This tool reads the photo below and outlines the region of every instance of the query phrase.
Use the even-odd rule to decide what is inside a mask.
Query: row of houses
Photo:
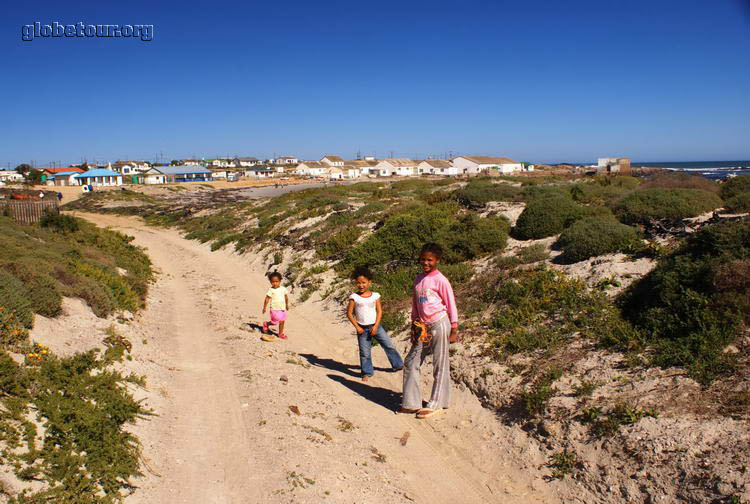
[[[534,166],[518,162],[505,157],[481,156],[461,156],[451,160],[437,159],[429,159],[418,161],[407,158],[388,158],[378,161],[373,159],[357,160],[343,160],[340,156],[326,155],[319,161],[303,161],[297,165],[296,171],[297,175],[320,177],[331,179],[351,179],[366,176],[377,176],[381,177],[398,176],[432,175],[449,176],[476,175],[484,173],[507,174],[523,171],[533,171]]]

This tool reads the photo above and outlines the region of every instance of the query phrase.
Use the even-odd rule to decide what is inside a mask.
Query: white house
[[[14,170],[0,170],[0,182],[9,183],[13,183],[22,182],[24,179],[23,175],[19,173]]]
[[[124,175],[128,175],[145,172],[150,168],[149,164],[143,161],[123,160],[119,160],[113,163],[108,163],[107,169],[118,172]]]
[[[353,179],[360,178],[361,174],[362,174],[361,169],[357,166],[348,162],[341,167],[342,172],[344,178],[349,179]]]
[[[344,160],[340,156],[334,155],[325,155],[319,162],[325,163],[330,166],[342,166],[345,164]]]
[[[226,159],[215,159],[210,162],[211,167],[212,166],[218,168],[231,168],[235,167],[235,165],[233,161]]]
[[[448,176],[457,176],[459,173],[457,168],[448,160],[436,159],[427,159],[418,164],[418,174],[426,174]]]
[[[373,170],[381,176],[390,176],[394,175],[401,176],[411,176],[417,174],[417,163],[411,159],[405,158],[386,158],[378,163]]]
[[[245,157],[241,158],[236,158],[233,160],[235,165],[241,167],[251,167],[256,165],[260,163],[259,159],[252,157]]]
[[[459,175],[474,175],[487,172],[488,174],[491,169],[495,169],[504,174],[509,174],[514,172],[523,170],[522,164],[506,157],[482,156],[460,156],[452,160],[453,164],[457,169]]]
[[[298,159],[296,157],[286,156],[276,158],[273,162],[273,164],[282,165],[296,164],[298,163]]]
[[[105,186],[118,186],[122,185],[122,175],[111,170],[103,169],[95,169],[74,175],[73,178],[78,185]]]
[[[317,177],[326,175],[328,170],[331,167],[327,164],[319,161],[304,161],[298,165],[296,171],[297,174],[305,176],[315,176]]]
[[[330,167],[328,170],[328,178],[331,180],[342,180],[344,176],[343,174],[343,170],[341,168],[337,167]]]
[[[359,169],[360,175],[365,176],[369,174],[371,169],[373,169],[378,163],[374,160],[347,160],[343,166],[348,167],[350,166]]]
[[[213,179],[227,179],[227,176],[228,170],[224,169],[213,169],[212,171],[211,169],[212,175]]]
[[[255,167],[245,171],[246,176],[254,178],[269,178],[273,177],[276,172],[273,168],[261,167]]]

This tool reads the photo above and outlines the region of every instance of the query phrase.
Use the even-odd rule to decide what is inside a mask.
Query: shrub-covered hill
[[[119,233],[98,228],[88,222],[65,215],[50,214],[39,225],[29,226],[20,224],[8,217],[0,217],[0,248],[3,252],[0,262],[0,305],[16,312],[19,321],[26,327],[32,327],[34,312],[52,318],[60,313],[63,296],[82,298],[98,316],[105,316],[119,310],[135,311],[142,307],[153,274],[148,256],[139,248],[130,243],[131,239]]]
[[[0,464],[5,473],[4,482],[12,473],[18,480],[13,487],[23,489],[13,496],[3,487],[4,502],[23,504],[47,502],[72,502],[104,504],[120,503],[132,485],[130,478],[140,474],[140,448],[137,439],[124,425],[151,413],[129,392],[128,387],[145,385],[142,378],[123,374],[112,367],[131,348],[112,326],[104,340],[108,348],[103,354],[96,349],[64,357],[56,355],[48,348],[30,340],[28,328],[33,325],[34,313],[54,318],[61,312],[62,296],[81,297],[99,317],[120,310],[134,311],[142,307],[152,274],[149,258],[125,236],[65,215],[48,215],[37,225],[22,225],[7,217],[0,217],[0,352]]]

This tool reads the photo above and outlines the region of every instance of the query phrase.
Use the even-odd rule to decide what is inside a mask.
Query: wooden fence
[[[44,200],[12,200],[6,199],[0,200],[0,215],[7,215],[20,222],[27,224],[32,224],[39,221],[46,211],[50,211],[55,213],[59,213],[59,204],[56,198],[52,197]]]

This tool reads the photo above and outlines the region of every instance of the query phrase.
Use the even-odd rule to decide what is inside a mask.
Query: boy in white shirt
[[[267,291],[262,312],[265,313],[270,304],[270,321],[263,323],[263,333],[270,333],[269,326],[279,324],[278,336],[282,339],[288,339],[284,332],[284,326],[287,319],[288,304],[288,298],[287,289],[281,285],[282,275],[276,271],[267,275],[272,287]]]
[[[358,292],[351,295],[348,301],[347,316],[357,331],[362,377],[362,381],[367,382],[374,372],[371,356],[372,339],[375,338],[383,348],[394,371],[402,370],[403,366],[403,361],[398,351],[393,345],[387,333],[380,324],[382,313],[380,294],[370,291],[373,276],[367,267],[355,269],[352,278]]]

